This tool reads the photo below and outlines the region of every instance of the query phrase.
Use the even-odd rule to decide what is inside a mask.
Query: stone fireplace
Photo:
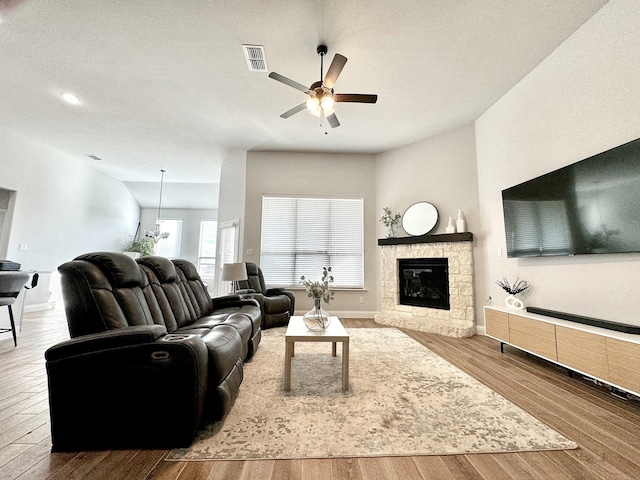
[[[429,235],[411,237],[380,239],[378,243],[382,249],[382,308],[375,318],[378,323],[461,338],[474,336],[476,323],[475,319],[473,277],[472,233]],[[434,269],[433,266],[420,266],[420,261],[435,260],[436,270],[441,269],[438,265],[446,265],[449,308],[416,305],[416,292],[421,290],[426,291],[422,285]],[[400,278],[401,264],[409,266],[410,273],[406,273]],[[442,281],[435,281],[435,285],[430,288],[440,291],[444,288]],[[410,296],[409,302],[401,301],[401,297]],[[441,296],[432,292],[424,296]],[[423,283],[419,278],[423,270]]]

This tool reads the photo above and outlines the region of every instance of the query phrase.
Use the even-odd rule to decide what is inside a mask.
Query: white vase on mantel
[[[456,229],[453,222],[452,217],[449,217],[448,222],[448,224],[446,228],[446,233],[456,233]]]
[[[523,301],[514,295],[510,293],[505,299],[505,303],[508,308],[511,308],[519,310],[524,310],[526,307]]]
[[[466,232],[466,219],[463,211],[459,209],[456,224],[456,229],[457,233],[461,233]]]

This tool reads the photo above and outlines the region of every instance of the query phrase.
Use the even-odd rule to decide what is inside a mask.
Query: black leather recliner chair
[[[246,262],[246,266],[248,279],[238,282],[239,289],[235,292],[245,298],[252,298],[258,301],[262,314],[262,329],[288,325],[290,317],[293,316],[295,307],[295,296],[293,292],[280,288],[274,288],[268,289],[265,283],[262,271],[255,263]]]

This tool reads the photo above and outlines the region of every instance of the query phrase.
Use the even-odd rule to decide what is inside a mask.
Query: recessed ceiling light
[[[66,92],[61,94],[61,97],[68,103],[73,105],[77,105],[80,104],[80,100],[74,95],[70,93]]]

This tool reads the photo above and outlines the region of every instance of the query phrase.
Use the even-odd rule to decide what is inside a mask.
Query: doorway
[[[216,269],[217,273],[218,295],[222,296],[231,293],[231,287],[230,282],[222,282],[222,268],[225,263],[235,263],[238,261],[239,239],[239,219],[228,222],[224,222],[219,225],[218,237],[219,255],[217,256],[218,260]]]
[[[8,254],[8,248],[13,212],[15,204],[16,191],[0,188],[0,259],[6,259]]]

